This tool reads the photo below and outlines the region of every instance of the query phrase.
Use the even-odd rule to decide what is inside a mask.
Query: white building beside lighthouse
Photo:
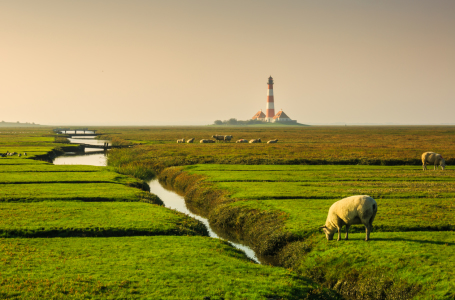
[[[261,110],[255,114],[252,118],[252,120],[257,120],[265,122],[280,122],[293,123],[297,123],[297,121],[291,119],[285,114],[283,110],[280,110],[276,115],[275,112],[274,105],[273,78],[270,76],[268,79],[267,86],[268,84],[267,96],[266,113],[264,114]]]

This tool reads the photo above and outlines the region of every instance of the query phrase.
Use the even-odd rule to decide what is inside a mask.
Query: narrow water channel
[[[220,238],[212,229],[207,219],[193,213],[187,208],[184,197],[171,190],[169,190],[162,186],[157,179],[153,179],[148,183],[150,187],[150,192],[158,196],[163,202],[165,207],[181,212],[202,222],[207,228],[210,237],[215,238]],[[105,151],[94,150],[96,151],[86,148],[84,154],[68,152],[54,159],[53,163],[57,165],[82,165],[105,166],[107,165],[107,159]],[[228,242],[236,248],[242,251],[251,259],[258,263],[260,263],[255,253],[252,249],[245,245],[228,240]],[[107,140],[99,140],[92,138],[85,137],[83,138],[75,138],[69,139],[71,143],[80,143],[102,145],[106,142],[111,142]]]

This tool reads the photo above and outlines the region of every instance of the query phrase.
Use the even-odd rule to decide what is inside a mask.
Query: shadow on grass
[[[369,243],[373,243],[377,241],[399,242],[408,242],[425,244],[444,245],[451,246],[455,246],[455,242],[432,241],[430,240],[421,240],[409,238],[392,237],[388,238],[382,238],[374,237],[372,232],[369,242]],[[349,237],[349,241],[355,241],[364,242],[364,237],[355,238]],[[346,242],[344,239],[344,235],[342,235],[342,240],[338,241],[339,243]],[[337,242],[335,238],[334,242]]]
[[[455,246],[455,243],[453,242],[432,241],[430,240],[420,240],[409,238],[401,238],[395,237],[397,238],[376,238],[373,240],[380,241],[396,241],[411,242],[425,244],[445,245],[451,246]]]

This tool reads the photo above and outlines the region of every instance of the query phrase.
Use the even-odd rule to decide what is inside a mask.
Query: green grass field
[[[4,237],[17,237],[90,236],[119,236],[142,235],[208,235],[201,223],[182,214],[165,208],[161,206],[144,203],[134,203],[130,202],[124,203],[99,202],[95,203],[56,201],[52,202],[22,203],[3,203],[0,212],[0,235]]]
[[[107,183],[79,183],[60,183],[16,184],[0,184],[0,202],[23,202],[72,200],[89,201],[139,201],[145,192],[121,184]]]
[[[42,129],[39,134],[30,133],[30,137],[24,132],[6,135],[1,133],[0,154],[7,151],[28,152],[29,156],[0,158],[0,298],[17,299],[201,299],[208,297],[213,299],[340,299],[335,293],[322,288],[310,280],[286,269],[270,267],[253,263],[243,254],[225,242],[206,237],[207,231],[201,222],[186,215],[155,204],[161,202],[157,197],[138,188],[144,189],[143,182],[130,176],[122,175],[105,167],[53,165],[42,161],[30,159],[35,155],[42,155],[56,148],[52,137],[39,137],[46,130]]]
[[[267,223],[258,218],[272,214],[282,221],[270,221],[271,226],[282,224],[282,231],[293,235],[293,239],[306,240],[311,246],[306,245],[308,254],[301,257],[297,264],[301,273],[333,288],[339,280],[349,282],[353,286],[335,287],[345,294],[351,289],[366,287],[368,272],[380,274],[398,289],[402,286],[403,290],[388,293],[405,293],[419,290],[418,298],[426,299],[433,295],[439,295],[434,299],[452,299],[454,286],[451,280],[455,263],[453,259],[445,259],[455,248],[455,196],[455,172],[450,169],[443,171],[423,171],[417,166],[390,167],[382,166],[330,166],[194,165],[185,167],[184,171],[200,176],[215,188],[226,192],[230,200],[228,206],[211,214],[210,219],[214,224],[226,221],[232,226],[243,223],[244,232],[252,231],[253,235],[268,230]],[[374,196],[378,204],[378,212],[373,225],[372,242],[364,243],[364,227],[358,225],[351,227],[352,241],[327,242],[318,227],[325,223],[328,210],[333,203],[345,197],[363,194]],[[348,278],[355,273],[356,280]],[[398,271],[394,265],[400,262]],[[429,272],[433,267],[435,272]]]
[[[222,299],[304,299],[307,295],[311,298],[329,299],[328,292],[310,282],[317,282],[351,299],[455,299],[454,285],[455,209],[455,173],[450,165],[455,161],[455,146],[448,142],[455,132],[454,126],[409,126],[359,127],[283,127],[279,128],[197,127],[102,128],[117,144],[140,143],[145,145],[111,151],[108,157],[109,168],[78,166],[56,166],[28,158],[60,147],[46,129],[0,132],[0,152],[30,152],[29,157],[0,158],[0,232],[3,237],[0,241],[0,298],[38,299],[43,298],[104,298]],[[221,241],[195,236],[205,234],[199,223],[183,215],[152,204],[155,199],[144,199],[145,192],[133,187],[141,185],[140,181],[108,170],[143,178],[159,173],[185,192],[188,203],[206,211],[212,224],[236,234],[249,242],[261,254],[277,253],[276,262],[295,271],[252,264],[240,253]],[[379,208],[370,242],[364,242],[364,227],[351,227],[350,241],[327,241],[318,229],[325,221],[329,207],[338,199],[357,194],[368,194],[376,199]],[[175,139],[195,137],[196,141],[214,134],[232,134],[235,138],[279,139],[278,144],[176,144]],[[446,171],[421,171],[420,156],[425,150],[442,153],[449,165]],[[140,237],[130,235],[154,235]]]
[[[285,269],[269,267],[252,263],[241,253],[226,243],[215,239],[200,237],[160,237],[85,238],[21,239],[3,239],[0,248],[1,257],[0,264],[0,295],[4,298],[35,299],[51,298],[80,299],[200,299],[207,297],[214,299],[301,299],[311,291],[322,299],[329,299],[328,294],[317,290],[317,286]]]
[[[42,165],[46,162],[37,160],[33,160],[31,156],[23,157],[18,157],[16,156],[12,158],[9,157],[5,158],[0,158],[0,165],[4,166],[11,165]],[[39,155],[48,153],[43,151],[43,152],[39,154]]]
[[[455,299],[455,256],[455,232],[394,232],[392,233],[374,233],[374,238],[369,243],[363,242],[364,234],[357,233],[350,235],[350,240],[342,242],[331,241],[327,242],[323,236],[314,237],[314,248],[308,254],[300,268],[303,273],[316,280],[328,282],[333,285],[342,285],[345,281],[349,286],[349,281],[356,278],[368,277],[376,279],[379,286],[361,286],[362,292],[373,297],[378,295],[383,287],[380,283],[394,282],[398,284],[405,282],[422,287],[421,293],[416,295],[415,299]]]
[[[68,172],[42,171],[32,175],[30,172],[0,172],[0,184],[10,183],[14,183],[18,184],[23,183],[58,183],[62,182],[81,183],[91,183],[95,182],[100,183],[122,183],[126,184],[136,182],[136,179],[113,172],[80,172],[82,171],[76,172],[72,171]]]
[[[374,224],[376,231],[443,230],[455,230],[455,171],[449,170],[436,172],[432,171],[424,172],[417,167],[345,166],[268,166],[251,166],[213,165],[198,165],[185,168],[191,173],[206,176],[206,180],[214,183],[216,187],[227,191],[232,199],[239,200],[234,205],[267,210],[279,210],[289,214],[285,225],[297,234],[299,230],[306,233],[316,231],[325,221],[328,209],[337,200],[354,195],[369,195],[375,198],[378,203],[379,211]],[[352,230],[363,230],[362,226],[352,227]],[[257,181],[252,181],[257,173]]]
[[[36,176],[39,176],[40,172],[47,172],[45,173],[54,172],[86,172],[99,172],[107,169],[103,167],[94,166],[76,165],[55,165],[43,161],[35,160],[29,160],[24,162],[24,164],[18,165],[14,165],[4,164],[2,160],[0,163],[1,167],[0,170],[0,176],[7,177],[8,175],[1,174],[2,173],[8,173],[31,172],[36,173]]]

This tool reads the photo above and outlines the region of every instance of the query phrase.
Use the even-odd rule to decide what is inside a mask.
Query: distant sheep
[[[338,242],[341,238],[341,230],[344,225],[346,225],[346,234],[345,239],[348,240],[348,232],[351,225],[356,224],[361,224],[365,225],[366,231],[366,236],[365,241],[370,240],[370,233],[372,229],[372,224],[377,212],[378,208],[376,201],[371,197],[364,195],[358,195],[345,198],[336,202],[330,207],[325,225],[321,227],[324,230],[327,240],[332,240],[335,232],[338,231]]]
[[[446,165],[444,158],[439,154],[432,152],[425,152],[424,154],[423,152],[421,159],[422,159],[423,169],[424,171],[427,170],[426,166],[427,162],[429,164],[433,164],[434,166],[434,170],[438,169],[439,168],[437,165],[441,166],[441,169],[444,170]]]
[[[195,139],[196,138],[192,138],[188,140],[187,139],[187,143],[193,143]]]
[[[253,139],[248,142],[250,143],[261,143],[261,139],[260,138],[258,139]]]
[[[274,139],[276,140],[270,140],[266,143],[270,144],[273,143],[277,143],[278,141],[278,139]]]
[[[207,139],[203,139],[199,141],[201,142],[199,143],[215,143],[215,141],[213,140]]]
[[[213,135],[212,138],[215,138],[216,141],[224,141],[224,136],[222,135]]]
[[[185,143],[185,139],[184,138],[182,139],[177,140],[177,143]]]
[[[237,143],[248,143],[248,140],[244,139],[240,139],[235,142]]]
[[[23,155],[26,156],[27,156],[27,153],[25,151]]]
[[[232,135],[227,135],[225,136],[224,137],[224,141],[229,141],[230,142],[233,137]]]

